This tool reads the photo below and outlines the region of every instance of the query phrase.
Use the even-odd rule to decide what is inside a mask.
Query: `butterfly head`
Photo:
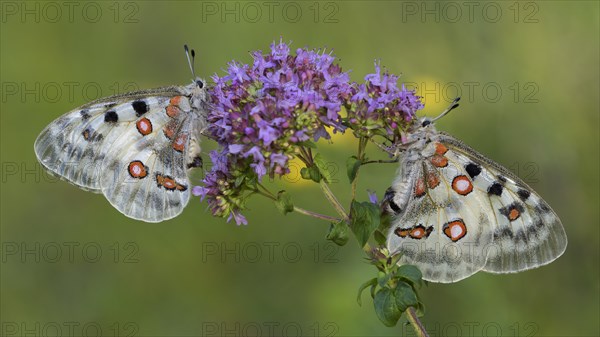
[[[209,99],[206,87],[206,83],[202,78],[196,77],[191,84],[185,87],[185,93],[190,99],[190,104],[195,108],[199,110],[204,110],[207,106]]]
[[[406,134],[406,138],[403,143],[400,150],[406,149],[412,147],[416,144],[425,144],[430,137],[437,133],[437,131],[434,125],[435,120],[428,117],[422,117],[424,118],[415,119],[409,128]]]
[[[417,151],[425,147],[425,145],[438,133],[434,125],[437,120],[444,116],[459,105],[458,102],[461,97],[457,97],[440,115],[434,118],[425,117],[419,118],[415,118],[409,127],[406,133],[406,137],[401,144],[396,149],[397,153],[413,149]]]
[[[205,85],[205,81],[198,77],[196,77],[193,82],[198,88],[199,89],[204,89]]]

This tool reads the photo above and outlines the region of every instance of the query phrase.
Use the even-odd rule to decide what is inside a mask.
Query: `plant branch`
[[[366,147],[367,142],[367,138],[361,137],[359,139],[357,155],[357,159],[361,161],[361,163],[364,158],[364,151]],[[356,174],[353,181],[352,182],[351,187],[352,199],[353,201],[356,197],[356,192],[359,174],[360,172],[360,166],[359,166],[356,172]]]
[[[408,307],[406,311],[406,313],[407,317],[414,329],[417,335],[417,336],[422,337],[429,337],[429,336],[425,328],[417,316],[416,312],[414,308],[415,307]]]
[[[332,205],[340,216],[347,222],[349,222],[349,217],[343,206],[341,204],[337,199],[329,187],[329,185],[322,179],[319,184],[320,184],[321,189],[324,193],[324,194],[327,199]]]
[[[333,217],[310,211],[304,209],[296,206],[294,206],[294,211],[295,211],[301,214],[313,217],[319,219],[328,221],[333,222],[339,222],[341,219],[334,217]]]
[[[254,192],[267,198],[274,201],[277,201],[277,198],[267,192],[259,190],[260,189],[255,189]]]
[[[257,191],[262,194],[265,195],[271,199],[276,200],[277,200],[277,197],[272,193],[263,185],[261,183],[257,183],[257,185],[260,189],[261,187],[263,191]]]
[[[398,160],[393,160],[394,159],[390,160],[374,160],[363,162],[360,164],[363,165],[375,163],[398,163]]]

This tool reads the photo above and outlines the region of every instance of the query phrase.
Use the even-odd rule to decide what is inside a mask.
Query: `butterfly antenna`
[[[460,97],[456,97],[451,103],[440,115],[431,120],[431,123],[433,123],[439,119],[443,117],[451,111],[459,106],[458,101],[459,103]]]
[[[187,45],[186,43],[184,46],[184,48],[188,62],[188,64],[192,73],[194,79],[196,78],[194,66],[195,51],[192,48],[191,53]]]

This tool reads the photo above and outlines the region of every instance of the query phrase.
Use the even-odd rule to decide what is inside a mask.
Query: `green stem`
[[[302,147],[299,147],[301,153],[299,156],[300,159],[305,163],[307,167],[313,165],[313,161],[312,154],[309,148],[307,152],[307,149],[301,146]]]
[[[259,183],[256,185],[260,188],[262,188],[262,191],[258,190],[257,191],[257,192],[266,196],[270,198],[270,199],[277,200],[277,197],[271,192],[263,185],[260,183]]]
[[[254,192],[265,197],[274,201],[277,201],[277,198],[267,192],[259,190],[260,189],[255,189]]]
[[[429,337],[429,336],[425,328],[417,316],[415,309],[413,307],[409,307],[406,311],[407,317],[409,321],[413,327],[417,335],[417,336],[422,337]]]
[[[294,206],[294,211],[309,216],[319,219],[320,219],[332,222],[339,222],[341,219],[318,213],[306,210],[296,206]]]
[[[349,223],[349,217],[343,206],[341,204],[337,199],[329,187],[329,185],[322,179],[320,182],[320,187],[328,201],[330,202],[337,212],[342,218],[344,220]]]
[[[375,163],[398,163],[398,160],[393,160],[394,159],[390,160],[374,160],[363,162],[360,164],[363,165]]]
[[[368,142],[368,139],[364,137],[360,137],[359,140],[357,155],[358,160],[362,162],[365,158],[365,152],[366,146]],[[360,165],[357,170],[355,178],[353,181],[351,185],[352,191],[352,199],[354,200],[356,196],[356,194],[358,179],[360,171]],[[362,163],[361,166],[363,165]]]

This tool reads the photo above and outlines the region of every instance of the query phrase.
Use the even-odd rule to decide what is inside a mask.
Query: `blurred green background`
[[[37,164],[32,144],[40,131],[58,116],[94,98],[130,90],[189,83],[191,77],[181,47],[185,42],[197,50],[196,73],[206,78],[221,71],[231,59],[250,63],[249,50],[266,49],[273,40],[292,41],[292,47],[332,48],[354,81],[372,71],[375,58],[426,98],[425,114],[436,115],[456,96],[462,95],[461,106],[437,125],[514,171],[539,192],[561,217],[570,241],[565,254],[547,267],[512,275],[478,274],[454,285],[431,284],[421,292],[427,311],[423,321],[431,335],[502,336],[591,336],[599,334],[599,3],[594,1],[481,2],[361,1],[316,2],[160,1],[116,2],[1,2],[1,24],[1,243],[1,318],[3,335],[77,335],[198,336],[232,335],[263,336],[386,336],[415,335],[410,326],[385,327],[378,321],[366,292],[361,307],[355,302],[358,285],[375,275],[354,239],[340,249],[325,240],[328,224],[296,214],[281,215],[267,199],[250,202],[249,225],[241,227],[210,216],[205,204],[194,198],[181,216],[161,224],[148,224],[124,218],[102,196],[86,192],[46,175]],[[339,181],[332,186],[345,204],[350,200],[344,162],[356,145],[347,137],[336,137],[332,146],[324,144],[323,152]],[[298,206],[334,215],[316,187],[297,181],[297,174],[278,184],[291,192]],[[397,165],[368,166],[361,173],[360,198],[366,199],[366,188],[378,191],[380,198],[393,179]],[[201,171],[192,177],[199,182]]]

